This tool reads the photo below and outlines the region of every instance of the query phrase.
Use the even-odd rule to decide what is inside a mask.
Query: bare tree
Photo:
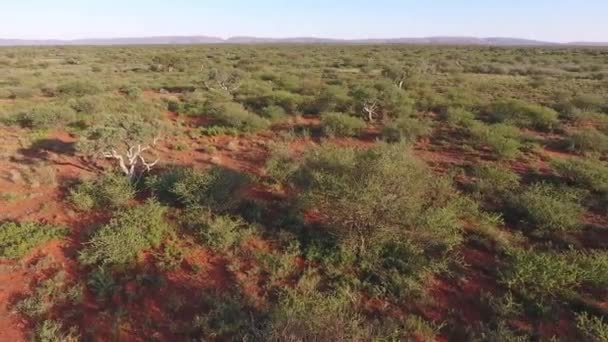
[[[154,162],[147,163],[142,153],[150,149],[150,146],[141,147],[143,146],[139,144],[136,146],[130,146],[124,154],[120,154],[114,149],[108,152],[102,152],[103,157],[110,159],[115,159],[118,163],[120,168],[125,175],[131,180],[139,179],[145,173],[150,171],[152,167],[156,165],[159,161],[158,157]],[[153,144],[156,144],[156,138]]]
[[[378,105],[376,101],[365,101],[363,105],[363,110],[366,115],[369,122],[373,122],[374,121],[376,116],[376,112],[378,108]]]
[[[162,123],[156,117],[136,116],[125,114],[102,116],[97,125],[89,128],[77,145],[79,150],[90,158],[100,158],[113,159],[118,165],[122,173],[131,180],[137,182],[147,172],[159,162],[158,158],[151,162],[145,155],[151,151],[158,141],[162,131]]]
[[[204,80],[203,83],[205,87],[211,90],[215,89],[219,89],[225,91],[229,93],[233,93],[240,88],[240,80],[239,76],[235,73],[231,73],[223,70],[211,70],[207,76],[207,80]]]

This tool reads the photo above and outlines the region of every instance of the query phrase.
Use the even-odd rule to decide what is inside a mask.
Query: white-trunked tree
[[[154,157],[152,152],[164,130],[160,120],[151,116],[127,114],[113,114],[111,115],[102,115],[98,123],[88,128],[78,145],[80,151],[93,158],[113,159],[117,164],[121,172],[133,182],[137,182],[143,174],[150,171],[161,159]]]

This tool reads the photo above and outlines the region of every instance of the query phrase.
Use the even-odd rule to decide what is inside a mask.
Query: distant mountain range
[[[175,45],[198,44],[408,44],[431,45],[452,45],[507,46],[608,46],[608,42],[582,42],[560,43],[514,38],[506,38],[496,37],[492,38],[458,37],[397,38],[377,39],[338,39],[309,37],[277,38],[250,37],[244,36],[225,39],[217,37],[199,36],[163,36],[158,37],[109,38],[93,39],[61,40],[36,40],[0,39],[0,46],[45,46],[68,45],[98,45],[102,46],[113,45]]]

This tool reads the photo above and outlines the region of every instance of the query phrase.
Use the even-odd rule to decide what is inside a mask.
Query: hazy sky
[[[58,38],[62,39],[170,35],[205,35],[225,37],[240,35],[275,37],[304,36],[347,38],[361,38],[443,36],[514,37],[558,41],[608,41],[608,0],[305,0],[299,1],[257,0],[0,0],[0,38]]]

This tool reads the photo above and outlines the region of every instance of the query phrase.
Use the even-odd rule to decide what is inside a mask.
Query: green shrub
[[[287,114],[284,108],[279,106],[273,105],[267,107],[263,110],[261,115],[265,118],[271,121],[277,121],[283,119]]]
[[[125,206],[134,198],[135,192],[134,186],[128,178],[121,174],[107,174],[92,180],[84,181],[70,189],[69,200],[78,210],[89,210],[95,207],[100,208],[117,208]]]
[[[72,109],[79,113],[93,114],[103,108],[103,100],[97,96],[91,95],[87,95],[79,98],[73,99],[70,105]]]
[[[223,135],[238,136],[240,132],[239,133],[239,129],[232,127],[231,127],[212,125],[213,126],[201,127],[199,130],[200,133],[207,136],[219,136]]]
[[[270,95],[270,100],[269,102],[284,109],[286,113],[292,114],[296,113],[300,105],[302,104],[303,100],[302,96],[286,91],[279,90],[277,91],[273,91]]]
[[[77,97],[88,95],[94,95],[100,92],[100,88],[97,84],[86,81],[73,81],[60,85],[57,90],[63,95]]]
[[[35,94],[36,96],[36,92],[34,89],[25,87],[15,87],[8,89],[8,93],[4,97],[11,99],[27,99],[32,98]]]
[[[592,342],[596,341],[601,342],[608,341],[608,321],[605,321],[602,317],[592,316],[586,313],[577,314],[576,319],[576,324],[578,331],[582,334],[585,339],[585,341]]]
[[[592,153],[598,153],[600,154],[608,152],[608,136],[594,129],[588,129],[582,130],[573,133],[566,139],[567,147],[570,151],[572,151],[583,154]]]
[[[158,247],[169,230],[169,228],[164,219],[166,209],[154,201],[149,201],[144,204],[131,208],[121,210],[113,217],[109,223],[96,230],[88,242],[85,248],[80,252],[79,259],[84,265],[92,265],[96,264],[112,266],[127,266],[135,262],[140,253],[147,249]]]
[[[460,242],[460,227],[456,197],[449,181],[433,174],[424,163],[409,153],[405,153],[401,145],[383,145],[364,151],[326,145],[308,153],[296,177],[296,183],[304,189],[301,198],[305,203],[318,209],[328,217],[329,223],[336,235],[347,242],[355,242],[359,245],[364,241],[363,245],[372,242],[405,240],[416,245],[442,246],[447,250]]]
[[[0,223],[0,257],[5,258],[19,258],[25,255],[33,248],[41,244],[50,240],[66,236],[68,232],[66,228],[30,222],[17,223],[13,222]]]
[[[273,149],[265,165],[265,172],[267,176],[273,183],[284,184],[295,174],[299,166],[293,159],[288,151],[287,147],[280,146]]]
[[[120,86],[119,91],[120,93],[131,99],[136,99],[140,97],[142,92],[142,91],[139,87],[131,85]]]
[[[348,137],[353,137],[359,135],[366,125],[362,119],[342,113],[324,113],[321,117],[321,123],[325,134],[329,136]]]
[[[157,176],[150,177],[147,181],[148,186],[162,199],[175,202],[188,206],[205,206],[217,210],[228,210],[234,207],[238,203],[238,199],[235,194],[241,189],[249,183],[249,178],[245,175],[229,169],[218,167],[214,167],[206,171],[200,171],[189,168],[174,168]]]
[[[247,306],[247,300],[239,295],[227,293],[218,293],[206,294],[202,301],[204,307],[208,308],[207,313],[194,315],[191,325],[195,330],[189,335],[200,336],[200,340],[237,340],[244,341],[251,337],[254,331],[254,326],[253,317],[255,317],[255,312]]]
[[[510,265],[500,273],[500,281],[509,288],[518,292],[530,299],[537,300],[542,300],[546,298],[557,298],[568,294],[568,292],[576,289],[584,284],[588,284],[603,289],[608,283],[608,272],[605,268],[608,263],[608,256],[605,252],[587,253],[573,251],[560,254],[551,252],[542,252],[531,250],[513,250],[509,252]]]
[[[300,281],[312,284],[303,286],[299,285],[297,290],[293,290],[283,294],[279,300],[279,304],[270,312],[269,322],[264,328],[260,336],[261,340],[274,341],[333,341],[337,340],[354,341],[403,341],[410,340],[420,332],[414,329],[420,328],[421,324],[415,325],[411,321],[406,327],[396,320],[386,319],[371,320],[367,319],[364,313],[357,310],[355,302],[358,298],[356,294],[348,290],[340,290],[324,293],[315,288],[319,279]]]
[[[76,327],[72,327],[67,331],[64,330],[63,326],[60,322],[52,320],[45,320],[38,324],[34,332],[33,341],[40,342],[77,342],[82,340],[82,338],[78,332]]]
[[[502,101],[494,105],[490,113],[490,118],[497,122],[505,122],[514,124],[520,127],[525,127],[543,130],[549,130],[554,128],[559,124],[558,113],[554,110],[550,108],[517,100]]]
[[[560,188],[544,183],[535,183],[530,186],[517,195],[513,197],[511,205],[518,214],[522,215],[523,219],[541,231],[564,231],[573,230],[579,228],[583,212],[583,208],[580,203],[580,192],[575,191],[570,189]]]
[[[442,113],[442,119],[450,125],[455,126],[469,127],[472,126],[476,118],[475,114],[465,109],[456,107],[450,107]]]
[[[571,104],[577,108],[584,110],[596,111],[600,111],[606,108],[607,104],[605,98],[599,95],[595,94],[582,94],[577,96],[571,100]]]
[[[474,192],[478,194],[483,198],[493,204],[500,204],[505,202],[509,198],[510,194],[516,191],[519,187],[520,178],[519,175],[510,170],[508,167],[487,163],[474,166],[473,171],[474,180],[472,186]]]
[[[270,125],[269,121],[255,114],[248,111],[241,105],[236,103],[231,102],[229,103],[225,103],[212,109],[212,114],[217,124],[237,129],[244,132],[248,132],[252,133],[267,129]]]
[[[254,233],[254,229],[241,219],[228,216],[212,216],[205,213],[201,215],[199,224],[195,226],[195,231],[206,245],[215,250],[224,251],[228,251],[237,246],[246,238]]]
[[[397,119],[382,129],[382,136],[385,141],[393,143],[402,142],[412,143],[416,141],[421,137],[425,137],[431,134],[432,128],[429,122],[409,117],[403,117]]]
[[[22,127],[40,129],[54,128],[57,126],[69,123],[76,119],[76,114],[72,108],[64,106],[54,105],[50,105],[37,105],[28,109],[23,110],[16,113],[11,116],[11,119]]]
[[[608,165],[600,160],[596,159],[569,159],[565,160],[553,160],[551,163],[557,174],[566,179],[570,182],[576,185],[598,193],[608,193]]]
[[[520,140],[521,133],[516,127],[504,124],[486,125],[480,123],[476,123],[468,129],[470,133],[479,147],[488,147],[496,154],[499,159],[506,159],[508,160],[516,158],[521,155],[521,150],[523,146]]]

